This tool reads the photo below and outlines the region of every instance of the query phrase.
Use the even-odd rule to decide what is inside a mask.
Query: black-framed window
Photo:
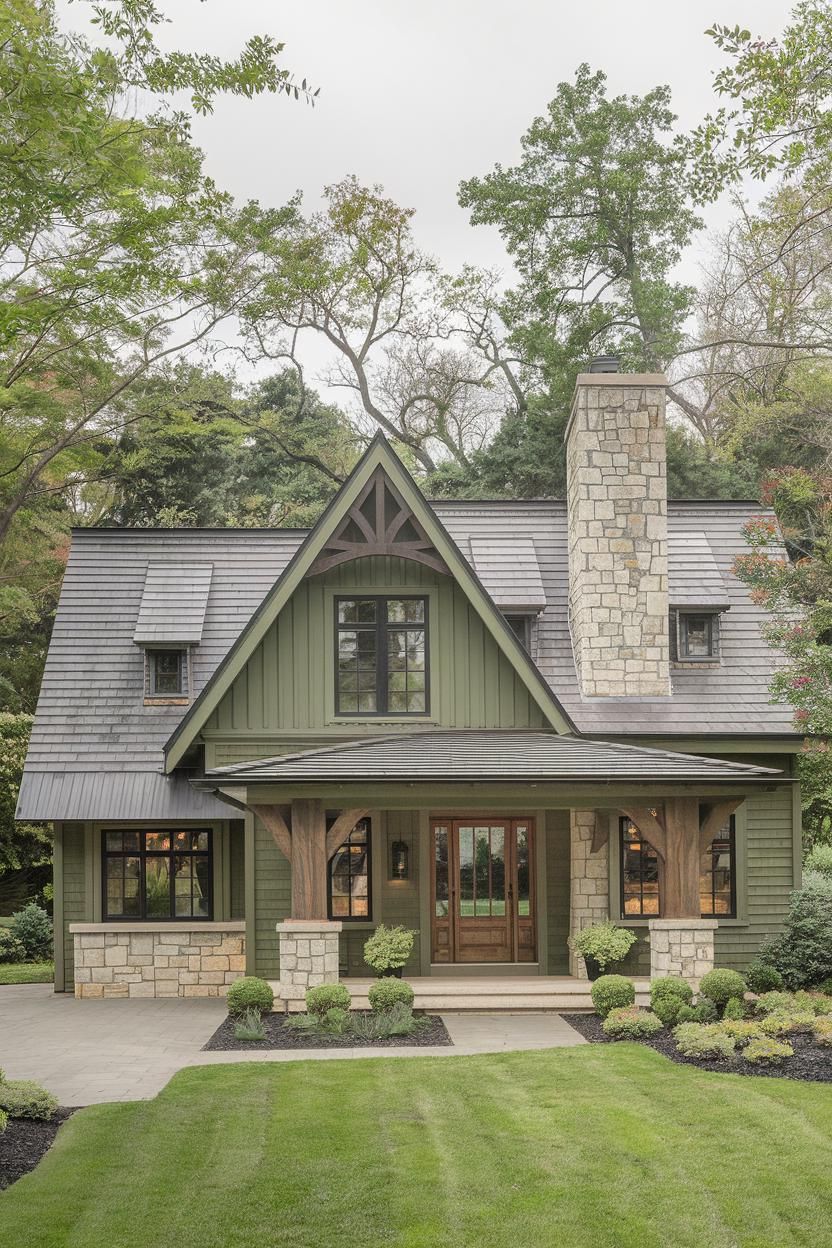
[[[515,635],[527,652],[531,650],[531,616],[524,614],[506,614],[504,618]]]
[[[658,855],[628,818],[622,816],[620,823],[621,918],[658,917],[661,913],[661,892]],[[732,815],[703,855],[700,870],[700,901],[702,917],[736,917],[736,840],[735,819]]]
[[[371,821],[364,817],[354,828],[347,839],[330,859],[328,881],[328,911],[330,919],[346,921],[369,921],[372,917],[371,840]]]
[[[408,715],[424,714],[429,710],[428,632],[428,601],[426,597],[410,596],[368,596],[336,598],[336,714],[349,716]]]
[[[185,696],[187,692],[187,654],[186,650],[170,649],[148,649],[146,653],[146,693],[152,697],[168,697]]]
[[[210,829],[198,828],[197,829],[105,830],[102,834],[102,859],[103,919],[175,920],[194,919],[211,919],[213,914],[213,889],[212,834]]]
[[[680,660],[690,661],[715,659],[718,655],[718,630],[715,617],[712,613],[694,613],[680,612],[678,616],[678,656]]]

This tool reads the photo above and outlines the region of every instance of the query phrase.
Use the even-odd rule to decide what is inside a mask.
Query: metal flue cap
[[[589,367],[589,373],[618,373],[620,364],[620,357],[615,355],[602,355],[594,357],[590,362]]]

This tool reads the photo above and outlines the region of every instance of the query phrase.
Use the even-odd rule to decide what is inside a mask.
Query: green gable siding
[[[431,714],[428,720],[412,719],[398,722],[397,727],[430,722],[449,728],[546,727],[541,711],[455,581],[418,564],[392,556],[359,559],[301,583],[205,725],[208,732],[246,732],[278,737],[282,732],[326,730],[332,727],[334,700],[334,658],[333,595],[340,592],[426,591],[430,598],[429,636],[431,683]],[[378,720],[346,720],[354,734],[379,732]],[[232,761],[224,756],[215,762]]]
[[[74,940],[69,931],[69,923],[89,921],[92,916],[91,908],[92,899],[87,899],[85,855],[85,825],[81,823],[64,823],[62,832],[63,840],[63,932],[59,938],[63,939],[64,957],[64,990],[74,992]]]
[[[244,825],[242,819],[230,822],[228,863],[230,875],[230,908],[229,919],[241,919],[245,917],[245,858]]]
[[[545,819],[547,895],[547,930],[548,960],[547,973],[554,975],[569,975],[569,953],[567,943],[569,932],[570,910],[570,810],[548,810]]]

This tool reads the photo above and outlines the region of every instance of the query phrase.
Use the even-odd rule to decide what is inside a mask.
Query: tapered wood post
[[[324,803],[319,799],[296,799],[292,804],[291,825],[292,847],[291,898],[291,917],[297,919],[327,919],[327,874],[326,823]]]
[[[661,866],[662,912],[664,918],[699,918],[701,911],[700,891],[699,802],[697,798],[668,798],[664,805],[665,843],[665,856]]]

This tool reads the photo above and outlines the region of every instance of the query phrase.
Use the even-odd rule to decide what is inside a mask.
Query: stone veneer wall
[[[608,919],[610,914],[608,848],[607,843],[596,853],[591,853],[591,842],[595,830],[596,814],[594,810],[571,810],[570,817],[571,871],[570,882],[570,930],[573,934],[594,923]],[[587,978],[584,959],[569,949],[570,974],[583,979]]]
[[[570,584],[569,603],[573,644],[582,692],[586,696],[650,696],[670,694],[666,479],[665,380],[661,375],[586,374],[579,376],[566,438],[569,565]]]
[[[152,923],[126,927],[122,924],[71,924],[70,929],[74,939],[74,972],[75,996],[82,998],[215,997],[225,995],[230,983],[245,974],[245,923],[234,921],[202,924],[192,926],[182,923]]]
[[[339,979],[339,938],[342,928],[342,922],[326,920],[300,920],[288,919],[277,924],[280,969],[279,996],[287,1010],[303,1009],[306,989],[326,983],[337,983]]]

